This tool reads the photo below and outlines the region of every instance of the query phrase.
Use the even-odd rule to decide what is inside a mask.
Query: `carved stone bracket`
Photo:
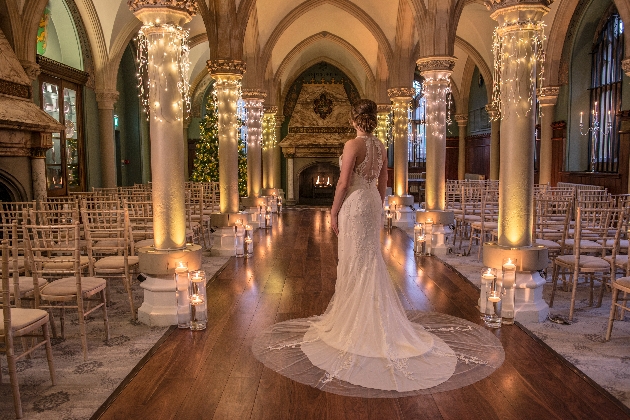
[[[549,7],[555,0],[484,0],[484,4],[488,10],[492,12],[505,8],[517,6],[540,6]]]
[[[391,111],[391,104],[378,104],[377,107],[377,113],[390,113]]]
[[[415,89],[411,88],[403,87],[397,88],[391,88],[387,90],[389,98],[393,101],[397,99],[410,100],[414,97],[415,93]]]
[[[28,77],[31,81],[35,81],[41,72],[41,69],[39,65],[35,62],[34,62],[27,60],[20,60],[20,63]]]
[[[246,63],[242,61],[238,60],[232,60],[219,59],[215,60],[207,60],[207,67],[211,75],[229,74],[242,76],[246,70]]]
[[[267,93],[263,90],[259,89],[242,89],[242,93],[241,96],[243,100],[247,100],[249,99],[262,101],[263,100],[267,97]]]
[[[114,109],[114,105],[117,101],[119,96],[119,92],[115,91],[96,91],[96,98],[98,105],[98,109]]]
[[[166,8],[185,12],[192,16],[196,14],[198,10],[196,0],[128,0],[127,4],[130,10],[135,13],[137,11],[146,8]]]
[[[418,69],[422,74],[422,72],[435,70],[440,71],[452,71],[455,65],[456,57],[446,57],[424,57],[417,60],[417,65]]]

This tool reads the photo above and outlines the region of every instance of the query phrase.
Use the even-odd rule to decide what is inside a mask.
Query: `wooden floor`
[[[208,285],[209,305],[209,322],[207,331],[194,333],[175,329],[105,411],[97,412],[101,419],[316,419],[553,419],[620,419],[628,417],[625,411],[517,326],[504,327],[495,332],[504,345],[506,356],[504,364],[488,378],[467,387],[448,392],[395,399],[362,399],[337,396],[292,381],[266,368],[253,357],[250,347],[258,331],[276,322],[323,313],[333,293],[336,274],[336,239],[329,226],[328,212],[314,210],[290,210],[282,213],[272,232],[257,231],[255,258],[248,260],[232,258],[224,270]],[[411,309],[442,312],[480,323],[478,311],[475,307],[478,291],[472,285],[434,258],[414,259],[409,238],[395,228],[391,235],[383,234],[383,252],[392,277],[405,307]]]

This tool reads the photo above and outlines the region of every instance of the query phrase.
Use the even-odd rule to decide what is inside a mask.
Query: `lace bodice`
[[[363,138],[366,146],[366,154],[364,160],[355,166],[353,173],[361,178],[369,184],[371,184],[378,179],[383,163],[382,149],[378,138],[372,135],[368,135],[366,136],[358,136],[358,138]],[[340,167],[342,164],[342,156],[339,157]]]

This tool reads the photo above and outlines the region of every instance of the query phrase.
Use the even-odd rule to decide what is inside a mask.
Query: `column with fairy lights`
[[[499,176],[500,158],[499,154],[500,146],[499,148],[500,138],[500,121],[498,117],[498,111],[496,107],[489,103],[485,108],[488,114],[488,116],[491,122],[491,130],[490,153],[490,180],[498,180]]]
[[[468,121],[468,116],[461,114],[459,115],[455,115],[455,121],[457,122],[459,130],[459,136],[458,159],[458,179],[463,180],[465,176],[466,156],[466,133]]]
[[[262,130],[263,102],[266,96],[265,92],[255,89],[243,89],[242,96],[247,112],[247,165],[248,187],[248,197],[251,199],[259,196],[262,188],[262,157],[261,153],[262,147]]]
[[[540,120],[541,130],[540,158],[539,171],[539,184],[546,184],[551,183],[552,170],[553,158],[552,160],[553,143],[552,139],[553,135],[553,130],[552,126],[554,115],[555,107],[558,97],[560,88],[557,86],[546,86],[538,89],[538,98],[541,114],[541,122]]]
[[[183,0],[175,2],[167,0],[132,0],[127,3],[135,16],[143,23],[137,38],[138,49],[137,58],[139,66],[139,85],[142,101],[150,126],[154,246],[139,248],[139,269],[150,276],[142,285],[144,291],[144,301],[138,312],[138,319],[150,325],[172,325],[177,323],[176,291],[173,276],[177,262],[187,262],[189,269],[198,269],[201,263],[201,246],[186,243],[185,200],[184,194],[185,174],[185,154],[183,136],[183,118],[189,107],[188,88],[188,31],[180,27],[191,20],[196,11],[196,3],[192,0]]]
[[[220,212],[226,214],[237,213],[239,209],[238,174],[238,137],[237,114],[237,103],[241,94],[241,82],[245,69],[245,63],[237,60],[209,60],[207,64],[210,74],[215,81],[214,86],[216,96],[218,119],[219,147],[219,164]]]
[[[453,211],[445,211],[446,195],[446,176],[445,172],[446,158],[446,133],[447,125],[450,120],[450,76],[455,63],[455,57],[434,56],[421,58],[417,62],[418,69],[424,78],[422,89],[425,98],[426,108],[425,112],[426,124],[426,170],[425,193],[426,210],[416,212],[416,222],[432,224],[432,232],[430,240],[432,241],[432,253],[442,255],[449,252],[447,237],[451,232],[450,227],[454,221]]]
[[[491,17],[499,23],[495,31],[493,48],[494,56],[493,104],[497,111],[496,117],[500,119],[501,145],[500,149],[498,243],[485,243],[483,250],[483,264],[500,270],[507,257],[516,262],[517,268],[515,302],[503,302],[503,312],[507,310],[509,315],[520,321],[543,321],[548,313],[548,306],[542,298],[542,287],[545,281],[538,272],[547,267],[547,249],[532,242],[533,216],[536,92],[542,77],[544,27],[541,18],[550,11],[548,7],[553,0],[513,0],[506,2],[485,1],[491,13]]]
[[[389,146],[389,132],[391,124],[391,110],[392,108],[390,104],[377,104],[377,122],[376,135],[381,142],[387,146]]]
[[[262,144],[263,184],[263,188],[265,191],[273,188],[273,151],[276,146],[276,120],[275,116],[278,110],[278,106],[265,106],[264,111],[262,129]]]
[[[282,191],[281,186],[281,171],[282,153],[280,145],[282,124],[285,118],[284,115],[278,114],[274,115],[275,121],[275,144],[272,153],[272,187],[274,191],[271,192],[271,194],[275,193],[279,195]]]

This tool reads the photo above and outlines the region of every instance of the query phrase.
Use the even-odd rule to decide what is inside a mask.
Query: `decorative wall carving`
[[[418,69],[421,73],[425,71],[437,70],[441,70],[452,71],[455,65],[455,57],[425,57],[417,60],[417,65]]]
[[[264,106],[263,111],[266,114],[277,114],[278,110],[278,107],[276,106]]]
[[[526,5],[540,5],[548,7],[555,1],[553,0],[484,0],[484,4],[488,10],[493,12],[500,9],[513,6]]]
[[[219,59],[215,60],[207,60],[207,67],[211,75],[218,74],[228,74],[243,75],[246,70],[246,62],[238,60],[232,60]]]
[[[67,80],[71,82],[83,85],[87,82],[90,76],[89,73],[79,70],[41,55],[37,55],[37,63],[40,67],[42,73]]]
[[[25,85],[20,84],[5,80],[0,79],[0,94],[4,94],[21,98],[30,99],[31,95],[31,86]]]
[[[128,0],[127,4],[131,11],[135,13],[137,11],[144,8],[167,8],[186,12],[192,16],[196,14],[198,10],[196,0]]]
[[[327,97],[326,93],[322,93],[319,97],[314,100],[313,105],[313,110],[321,119],[325,119],[332,113],[333,109],[333,100]]]
[[[389,98],[393,100],[397,98],[408,98],[410,99],[414,97],[416,93],[414,88],[398,87],[400,88],[391,88],[387,90],[387,91]]]
[[[352,127],[297,127],[293,126],[289,128],[289,134],[354,134],[356,130]]]

